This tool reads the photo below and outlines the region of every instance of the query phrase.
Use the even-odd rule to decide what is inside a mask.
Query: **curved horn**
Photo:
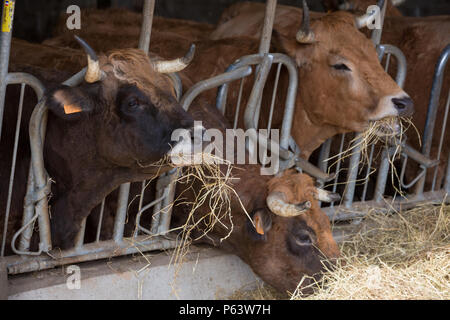
[[[279,192],[271,192],[266,199],[266,203],[269,208],[274,214],[285,217],[290,217],[297,216],[303,213],[312,207],[310,201],[306,201],[298,204],[290,204],[285,202],[285,197],[283,193]]]
[[[99,61],[97,56],[94,50],[81,38],[75,35],[75,38],[77,41],[82,47],[86,53],[87,55],[88,64],[87,69],[85,75],[85,81],[89,83],[91,83],[102,80],[104,78],[104,74],[101,70],[99,65]]]
[[[300,43],[308,44],[309,43],[314,43],[315,41],[315,36],[312,30],[310,30],[310,26],[309,9],[307,5],[306,0],[303,0],[303,11],[302,24],[300,29],[297,33],[296,36],[296,40]]]
[[[153,67],[157,72],[162,73],[172,73],[181,71],[186,68],[193,59],[195,51],[195,44],[192,44],[189,50],[184,57],[175,59],[174,60],[156,61],[152,62]]]
[[[341,196],[337,193],[330,192],[319,188],[316,188],[316,192],[314,196],[315,199],[324,202],[332,202],[339,201],[341,198]]]

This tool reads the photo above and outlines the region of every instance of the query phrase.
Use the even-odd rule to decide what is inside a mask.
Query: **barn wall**
[[[82,8],[93,8],[124,7],[133,10],[141,10],[142,6],[143,0],[33,0],[17,0],[14,36],[20,38],[30,41],[39,42],[51,36],[52,25],[54,26],[60,13],[63,13],[70,4],[74,4],[78,5]],[[156,0],[155,14],[162,16],[176,18],[196,20],[202,22],[215,23],[220,16],[221,12],[232,3],[239,2],[236,0]],[[450,14],[450,1],[446,0],[408,0],[400,8],[404,14],[415,16],[424,15]],[[308,4],[312,11],[323,11],[323,8],[319,0],[308,0]],[[300,6],[301,0],[279,0],[278,3],[283,4]],[[251,0],[257,2],[265,2],[265,0]]]

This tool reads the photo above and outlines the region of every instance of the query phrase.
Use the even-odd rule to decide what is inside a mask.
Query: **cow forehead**
[[[142,51],[138,49],[123,49],[109,52],[107,56],[103,56],[100,60],[101,64],[101,69],[106,72],[113,82],[115,80],[137,86],[140,90],[144,92],[150,97],[160,96],[163,91],[166,95],[175,96],[174,88],[171,81],[167,75],[156,72],[153,67],[148,56]]]
[[[268,183],[268,192],[281,192],[285,194],[286,200],[288,202],[293,203],[306,200],[311,196],[311,190],[314,186],[314,182],[312,178],[307,175],[299,173],[295,170],[290,170],[285,173],[280,177],[275,177],[271,179]]]
[[[327,49],[331,52],[335,51],[339,51],[343,54],[348,54],[355,53],[367,55],[367,53],[374,54],[376,52],[372,42],[361,32],[356,27],[354,21],[354,16],[348,13],[342,12],[338,12],[326,15],[321,18],[314,21],[313,24],[313,29],[321,48]]]

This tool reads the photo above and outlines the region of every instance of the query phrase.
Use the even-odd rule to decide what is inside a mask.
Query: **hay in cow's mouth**
[[[419,140],[419,145],[421,144],[419,131],[415,126],[410,118],[404,117],[387,117],[379,120],[370,122],[368,128],[359,134],[348,144],[348,148],[324,161],[334,160],[329,167],[328,172],[329,174],[335,165],[339,162],[351,156],[359,150],[361,154],[359,163],[357,164],[361,169],[368,165],[372,165],[373,160],[377,158],[383,148],[380,148],[378,154],[372,154],[372,147],[377,144],[384,145],[385,147],[394,146],[395,150],[389,156],[389,160],[391,167],[391,176],[392,184],[395,188],[394,180],[400,181],[399,175],[394,164],[394,162],[400,154],[406,131],[413,126]],[[356,182],[362,183],[366,182],[370,175],[374,173],[377,169],[371,167],[365,178]],[[404,195],[402,191],[396,188],[397,193]]]
[[[322,279],[310,285],[314,289],[314,293],[308,296],[304,295],[298,290],[292,294],[292,299],[390,299],[450,299],[450,205],[444,203],[440,205],[426,204],[407,211],[393,214],[383,214],[374,210],[364,221],[359,231],[341,244],[342,263],[336,268],[325,273]]]

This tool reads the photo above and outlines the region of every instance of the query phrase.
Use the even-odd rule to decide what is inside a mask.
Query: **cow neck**
[[[302,107],[303,103],[298,103],[295,110],[294,119],[295,126],[292,131],[292,136],[299,147],[301,151],[300,156],[305,159],[308,159],[312,152],[328,139],[339,133],[339,130],[334,126],[323,124],[315,124],[310,118],[306,110]]]

